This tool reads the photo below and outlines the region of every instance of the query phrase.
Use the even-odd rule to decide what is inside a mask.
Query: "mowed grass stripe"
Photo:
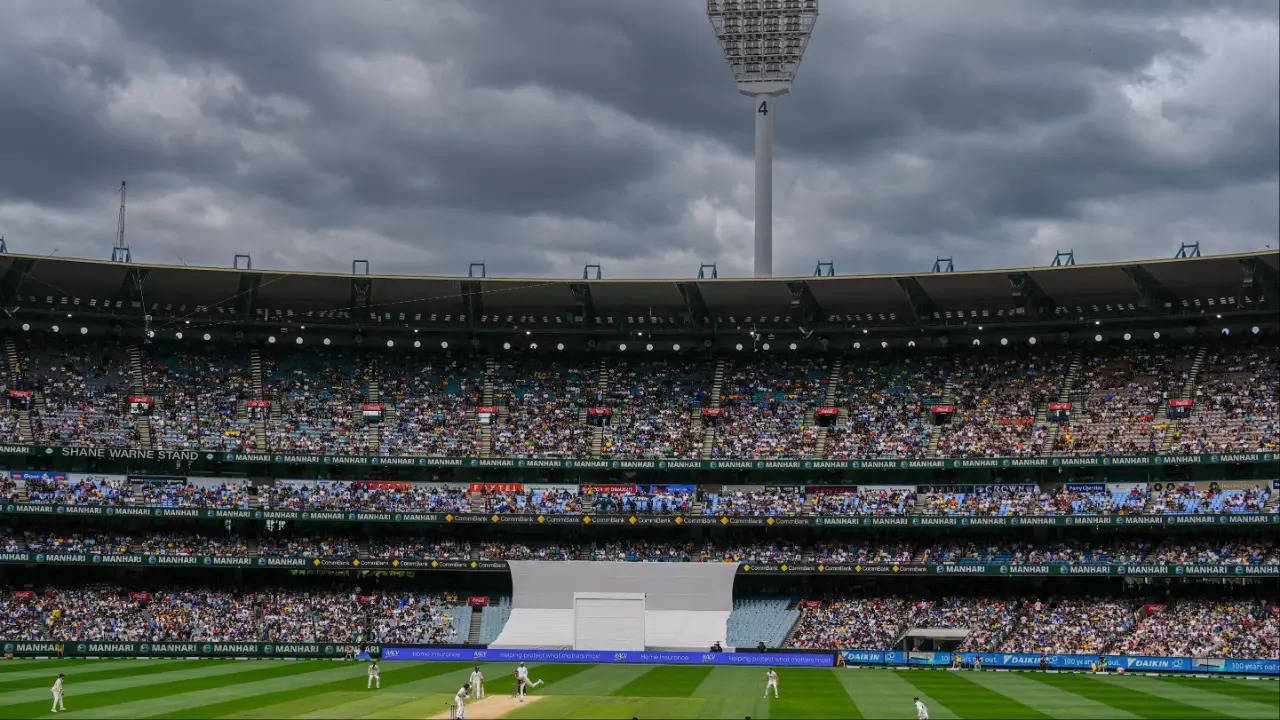
[[[641,665],[607,664],[589,665],[584,671],[563,682],[553,684],[549,683],[536,689],[541,694],[543,690],[547,696],[558,695],[608,696],[648,671],[650,667]]]
[[[94,672],[107,669],[125,667],[136,667],[141,662],[168,662],[168,659],[160,661],[131,659],[109,660],[89,660],[60,659],[56,660],[10,660],[0,664],[0,682],[9,682],[24,677],[33,677],[56,676],[57,672],[78,673],[89,671]]]
[[[712,717],[770,717],[774,701],[764,699],[762,691],[765,683],[764,668],[723,666],[713,668],[693,693],[694,697],[705,698],[704,715]],[[789,687],[784,680],[780,680],[780,690]]]
[[[554,720],[627,720],[633,717],[650,719],[669,718],[691,718],[742,717],[712,713],[702,698],[614,697],[590,696],[550,696],[535,703],[521,705],[504,716],[504,720],[524,720],[529,719]]]
[[[542,680],[544,684],[526,690],[526,694],[544,694],[551,687],[566,684],[567,679],[584,672],[593,665],[585,663],[581,664],[534,664],[528,665],[530,682]],[[504,693],[511,696],[515,688],[515,664],[506,665],[505,671],[497,678],[490,678],[486,671],[486,694]],[[467,680],[464,676],[458,681],[458,688]],[[453,687],[451,692],[457,692],[457,687]]]
[[[23,677],[13,679],[6,677],[0,681],[0,694],[15,690],[35,688],[47,689],[51,687],[58,673],[63,672],[68,674],[67,682],[73,681],[78,685],[141,674],[145,672],[161,672],[179,667],[185,669],[200,665],[209,665],[224,664],[233,661],[223,660],[191,660],[174,659],[161,661],[133,661],[131,665],[114,665],[103,668],[84,667],[75,669],[52,666],[41,672],[24,673]]]
[[[1210,712],[1217,712],[1229,717],[1247,718],[1264,717],[1275,718],[1277,708],[1237,698],[1228,702],[1223,702],[1223,696],[1197,688],[1167,683],[1156,677],[1140,677],[1109,675],[1097,677],[1098,682],[1110,684],[1121,687],[1133,687],[1144,693],[1198,709],[1203,713]]]
[[[238,696],[233,699],[207,703],[181,709],[139,714],[143,718],[203,718],[248,717],[258,708],[277,710],[274,718],[292,714],[298,706],[306,711],[323,706],[323,698],[324,693],[346,690],[355,682],[368,682],[361,679],[362,667],[349,665],[350,677],[334,678],[318,683],[306,683],[285,688],[263,691],[250,696]],[[437,663],[405,664],[385,663],[382,668],[383,688],[390,690],[407,686],[447,673],[463,671],[467,666],[461,663]]]
[[[1192,687],[1238,699],[1266,704],[1275,707],[1280,706],[1280,682],[1272,680],[1251,680],[1221,677],[1214,677],[1205,679],[1190,677],[1160,677],[1161,682],[1171,683],[1188,687]]]
[[[254,672],[243,665],[229,664],[172,669],[154,673],[142,671],[127,677],[77,684],[73,675],[68,674],[65,685],[67,701],[73,698],[82,709],[90,704],[111,704],[113,698],[130,698],[151,693],[174,692],[175,684],[206,681],[211,677],[229,674],[234,675]],[[17,708],[23,708],[27,711],[38,710],[41,704],[52,701],[49,687],[0,693],[0,717],[25,717]]]
[[[919,696],[928,708],[931,720],[949,720],[958,717],[941,699],[899,677],[894,671],[885,669],[856,669],[844,668],[833,670],[835,677],[855,703],[864,717],[871,718],[898,717],[913,717],[915,713],[913,698]]]
[[[779,699],[771,700],[770,717],[841,718],[863,718],[862,713],[842,685],[834,681],[834,670],[802,669],[777,669],[779,677]],[[764,686],[764,677],[760,675],[760,685]]]
[[[1037,682],[1026,676],[1032,673],[1020,672],[997,673],[993,672],[970,672],[965,675],[966,679],[999,693],[1028,701],[1039,711],[1056,718],[1095,718],[1102,717],[1133,718],[1137,715],[1064,689]]]
[[[936,697],[945,697],[949,708],[962,717],[1003,718],[1045,718],[1047,715],[1002,693],[993,691],[964,677],[959,673],[947,670],[904,670],[895,672],[910,684]]]
[[[1051,674],[1027,673],[1026,677],[1044,685],[1061,689],[1143,718],[1196,718],[1203,717],[1220,718],[1227,717],[1219,713],[1212,712],[1141,692],[1135,687],[1122,687],[1099,681],[1097,676],[1080,674]]]
[[[696,666],[654,666],[644,673],[614,691],[611,695],[616,696],[645,697],[672,697],[677,698],[692,697],[697,689],[712,671],[712,667]]]

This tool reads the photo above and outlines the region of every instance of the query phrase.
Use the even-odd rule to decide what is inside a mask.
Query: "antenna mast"
[[[127,186],[126,181],[122,180],[120,187],[120,203],[117,239],[116,243],[112,250],[112,261],[117,262],[131,262],[131,253],[129,247],[125,245],[125,232],[126,198]]]

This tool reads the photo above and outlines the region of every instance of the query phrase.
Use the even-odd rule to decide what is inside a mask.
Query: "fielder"
[[[66,711],[63,701],[64,695],[64,683],[65,673],[59,673],[51,689],[53,697],[53,706],[51,712],[57,712],[60,710]]]
[[[767,698],[770,687],[774,692],[774,696],[776,700],[778,697],[778,677],[776,672],[772,668],[768,668],[766,674],[767,683],[764,693],[764,697]]]
[[[927,708],[923,702],[921,701],[919,697],[914,697],[914,703],[916,710],[917,720],[928,720],[928,713]]]
[[[466,683],[457,691],[452,708],[452,716],[453,720],[465,720],[465,701],[469,694],[470,687],[470,683]]]
[[[469,684],[472,689],[473,697],[477,699],[481,699],[485,697],[484,682],[483,674],[479,666],[475,666],[469,677]]]
[[[530,681],[527,667],[524,663],[520,663],[516,670],[517,690],[520,702],[523,702],[526,694],[526,689],[530,687],[536,687],[544,683],[541,679],[534,681]]]
[[[368,672],[367,689],[371,688],[376,684],[377,688],[380,689],[380,670],[376,661],[372,661],[368,667]]]

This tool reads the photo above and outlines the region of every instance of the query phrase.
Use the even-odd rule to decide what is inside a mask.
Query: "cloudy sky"
[[[722,275],[750,275],[752,259],[753,146],[751,102],[736,93],[699,0],[233,1],[229,2],[6,0],[0,42],[0,229],[13,251],[104,258],[115,235],[119,181],[130,182],[128,240],[138,261],[229,266],[236,252],[251,252],[255,266],[347,271],[353,258],[369,258],[373,271],[464,275],[469,262],[485,261],[491,275],[577,275],[585,262],[600,262],[607,276],[692,276],[701,262],[717,262]],[[1073,248],[1080,262],[1170,256],[1184,239],[1215,253],[1276,247],[1279,224],[1280,92],[1277,3],[978,0],[822,0],[821,14],[793,93],[777,103],[775,119],[775,273],[810,274],[817,259],[833,260],[839,273],[927,270],[936,254],[953,255],[960,269],[1046,264],[1057,248]]]

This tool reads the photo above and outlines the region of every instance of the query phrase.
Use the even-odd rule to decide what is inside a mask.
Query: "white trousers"
[[[764,696],[767,698],[768,690],[772,688],[775,694],[775,698],[778,697],[778,687],[777,683],[769,682],[766,686]]]
[[[66,710],[63,701],[64,694],[60,691],[53,691],[53,711],[62,710]]]
[[[367,688],[371,688],[375,683],[380,690],[380,676],[375,675],[368,676]]]

